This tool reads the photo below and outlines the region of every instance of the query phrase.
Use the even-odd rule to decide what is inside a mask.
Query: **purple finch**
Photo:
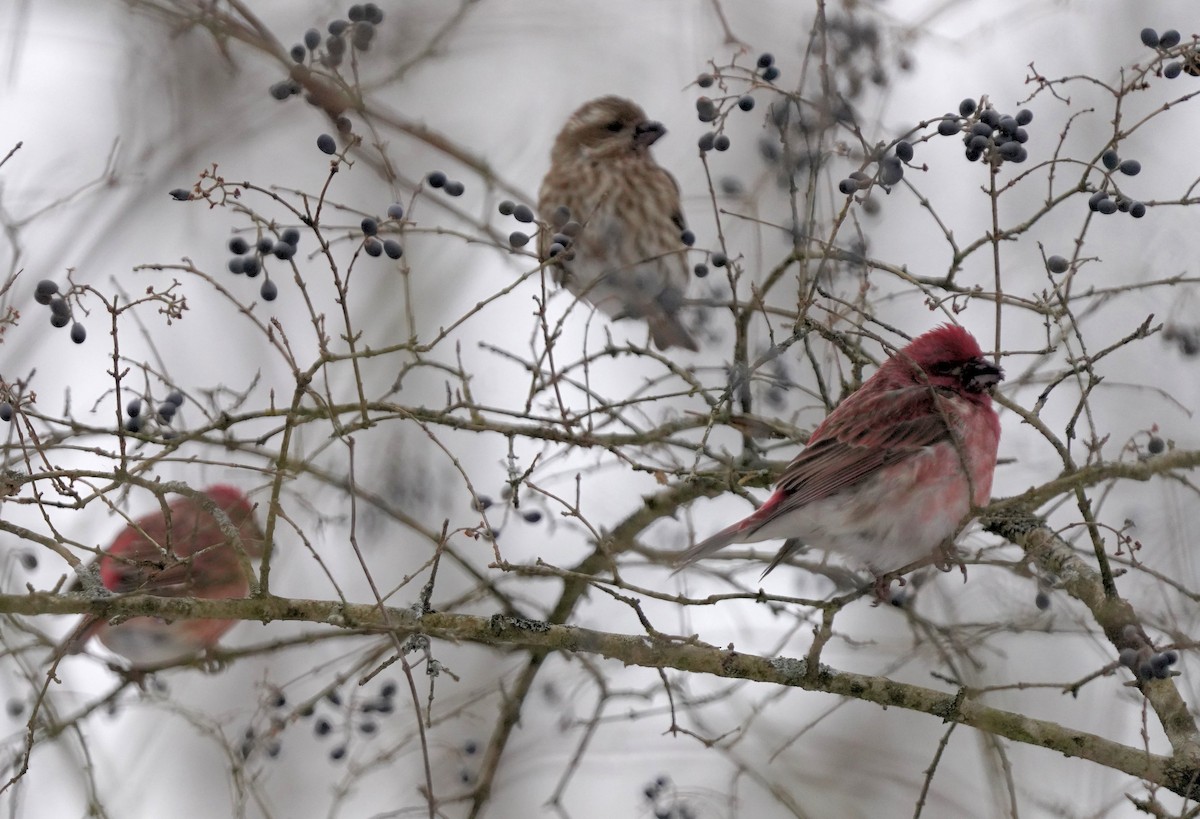
[[[813,432],[804,451],[788,465],[770,498],[753,514],[692,547],[680,557],[681,566],[708,556],[729,544],[789,538],[763,574],[771,571],[803,543],[844,554],[865,565],[878,577],[921,562],[932,562],[939,547],[949,547],[972,511],[989,502],[1000,429],[989,391],[1004,377],[1001,369],[984,357],[976,340],[962,327],[944,325],[920,336],[893,354],[861,388],[842,402]]]
[[[191,597],[213,599],[245,597],[250,586],[237,551],[215,517],[193,498],[183,497],[170,503],[165,516],[162,511],[144,516],[127,526],[99,560],[99,577],[106,588],[115,593],[144,593],[167,597]],[[135,667],[167,664],[192,657],[214,647],[221,636],[237,622],[232,620],[192,619],[169,622],[154,617],[133,617],[116,624],[94,617],[85,617],[65,644],[67,652],[78,653],[89,639],[96,636],[111,651],[127,658]],[[264,538],[246,496],[232,486],[214,485],[203,492],[227,516],[237,532],[239,546],[251,557],[261,556]]]
[[[640,107],[626,99],[608,95],[586,103],[573,114],[557,136],[551,154],[551,164],[539,192],[539,212],[557,234],[544,228],[539,235],[539,254],[542,261],[552,261],[553,275],[568,291],[615,319],[645,319],[656,347],[664,350],[673,346],[696,351],[697,345],[678,318],[689,276],[683,236],[686,229],[676,180],[651,157],[649,147],[666,132],[661,123],[650,121]]]

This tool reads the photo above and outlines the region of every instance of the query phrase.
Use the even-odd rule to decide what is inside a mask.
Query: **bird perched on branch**
[[[551,261],[554,276],[568,291],[615,319],[644,319],[656,346],[664,350],[675,346],[697,351],[696,343],[678,318],[689,276],[684,237],[686,230],[677,182],[651,157],[650,148],[666,132],[661,123],[649,120],[644,111],[632,101],[612,95],[589,101],[575,111],[556,138],[551,154],[551,166],[540,187],[539,212],[550,227],[539,234],[539,254],[542,261]]]
[[[985,357],[973,336],[960,326],[944,325],[922,335],[894,353],[861,388],[843,401],[813,432],[804,450],[786,468],[770,498],[753,514],[688,549],[677,562],[682,566],[709,556],[728,545],[782,538],[789,539],[762,574],[770,572],[803,544],[847,555],[880,576],[923,562],[934,562],[938,549],[948,549],[971,513],[989,501],[1001,426],[989,395],[1004,372]]]
[[[216,599],[245,597],[250,589],[240,548],[248,558],[262,555],[264,535],[254,518],[251,504],[242,492],[228,485],[213,485],[202,493],[216,510],[224,513],[235,537],[229,537],[217,517],[197,498],[181,497],[160,510],[129,523],[99,559],[99,579],[109,591],[122,594],[143,593],[159,596]],[[79,653],[93,636],[110,650],[126,658],[135,667],[162,665],[194,657],[213,647],[237,620],[183,619],[169,622],[156,617],[131,617],[115,625],[95,616],[85,616],[64,644],[66,653]]]

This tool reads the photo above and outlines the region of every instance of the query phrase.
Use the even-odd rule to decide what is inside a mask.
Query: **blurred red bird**
[[[752,515],[690,548],[678,561],[682,566],[708,556],[730,544],[789,538],[763,574],[767,574],[803,544],[845,554],[869,568],[878,577],[919,562],[932,562],[940,548],[948,548],[973,508],[983,507],[990,497],[1001,427],[989,393],[1003,377],[1002,370],[985,358],[975,338],[960,326],[944,325],[922,335],[892,355],[862,387],[842,402],[813,432],[804,451],[788,465],[770,498]]]
[[[551,166],[542,183],[539,195],[539,212],[557,233],[543,229],[539,237],[539,256],[543,262],[554,258],[553,275],[568,291],[615,319],[641,319],[647,321],[653,341],[660,350],[675,347],[697,350],[696,343],[677,316],[690,278],[683,235],[686,229],[676,180],[651,157],[649,148],[666,132],[661,123],[651,121],[637,104],[617,96],[607,96],[587,102],[574,113],[557,136],[551,154]]]
[[[193,597],[211,599],[246,597],[250,585],[235,547],[226,536],[216,518],[192,498],[182,497],[169,504],[166,517],[161,511],[144,516],[126,527],[100,559],[99,574],[104,587],[115,593],[145,593],[167,597]],[[133,617],[113,626],[102,618],[85,617],[64,645],[69,653],[79,653],[90,638],[97,637],[108,649],[126,658],[136,667],[162,665],[194,657],[215,646],[222,635],[237,621],[196,619],[168,622],[154,617]],[[214,485],[203,492],[226,515],[237,530],[241,548],[251,557],[261,557],[264,535],[254,518],[250,502],[238,489],[225,485]]]

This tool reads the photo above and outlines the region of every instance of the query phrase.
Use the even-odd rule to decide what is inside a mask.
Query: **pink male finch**
[[[246,597],[250,585],[235,547],[226,536],[216,518],[192,498],[183,497],[169,503],[167,517],[161,511],[144,516],[126,527],[99,560],[99,575],[104,587],[115,593],[145,593],[167,597],[191,597],[213,599]],[[77,654],[91,637],[98,637],[107,648],[129,660],[136,667],[166,664],[190,658],[214,647],[222,635],[237,623],[232,620],[194,619],[169,622],[154,617],[133,617],[113,626],[101,618],[85,617],[66,643],[66,651]],[[203,492],[227,516],[237,532],[241,547],[250,557],[261,557],[264,535],[254,518],[249,500],[237,489],[224,485],[214,485]]]
[[[676,180],[650,157],[650,146],[666,133],[659,122],[650,121],[642,109],[630,100],[608,95],[586,103],[573,114],[557,136],[551,154],[551,166],[542,183],[539,195],[539,212],[566,241],[565,245],[544,228],[539,237],[539,254],[542,262],[554,258],[553,275],[568,291],[615,319],[645,319],[656,347],[664,350],[673,346],[697,351],[697,345],[677,317],[689,279],[683,234],[686,229]]]
[[[974,337],[960,326],[944,325],[922,335],[890,357],[862,387],[842,402],[813,432],[804,451],[788,465],[770,498],[752,515],[692,547],[681,556],[680,566],[708,556],[729,544],[789,538],[764,572],[764,577],[803,543],[847,555],[863,564],[878,577],[920,562],[933,562],[940,547],[947,549],[972,510],[989,501],[1001,428],[989,392],[1004,376],[1001,369],[986,359]]]

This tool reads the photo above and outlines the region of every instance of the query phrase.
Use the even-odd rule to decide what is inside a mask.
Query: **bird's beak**
[[[1004,379],[1004,373],[1002,369],[986,359],[978,358],[965,365],[962,380],[968,390],[974,392],[984,392],[989,390]]]
[[[666,129],[660,122],[654,121],[646,121],[640,123],[635,127],[634,138],[635,144],[644,147],[648,147],[655,142],[666,133]]]

